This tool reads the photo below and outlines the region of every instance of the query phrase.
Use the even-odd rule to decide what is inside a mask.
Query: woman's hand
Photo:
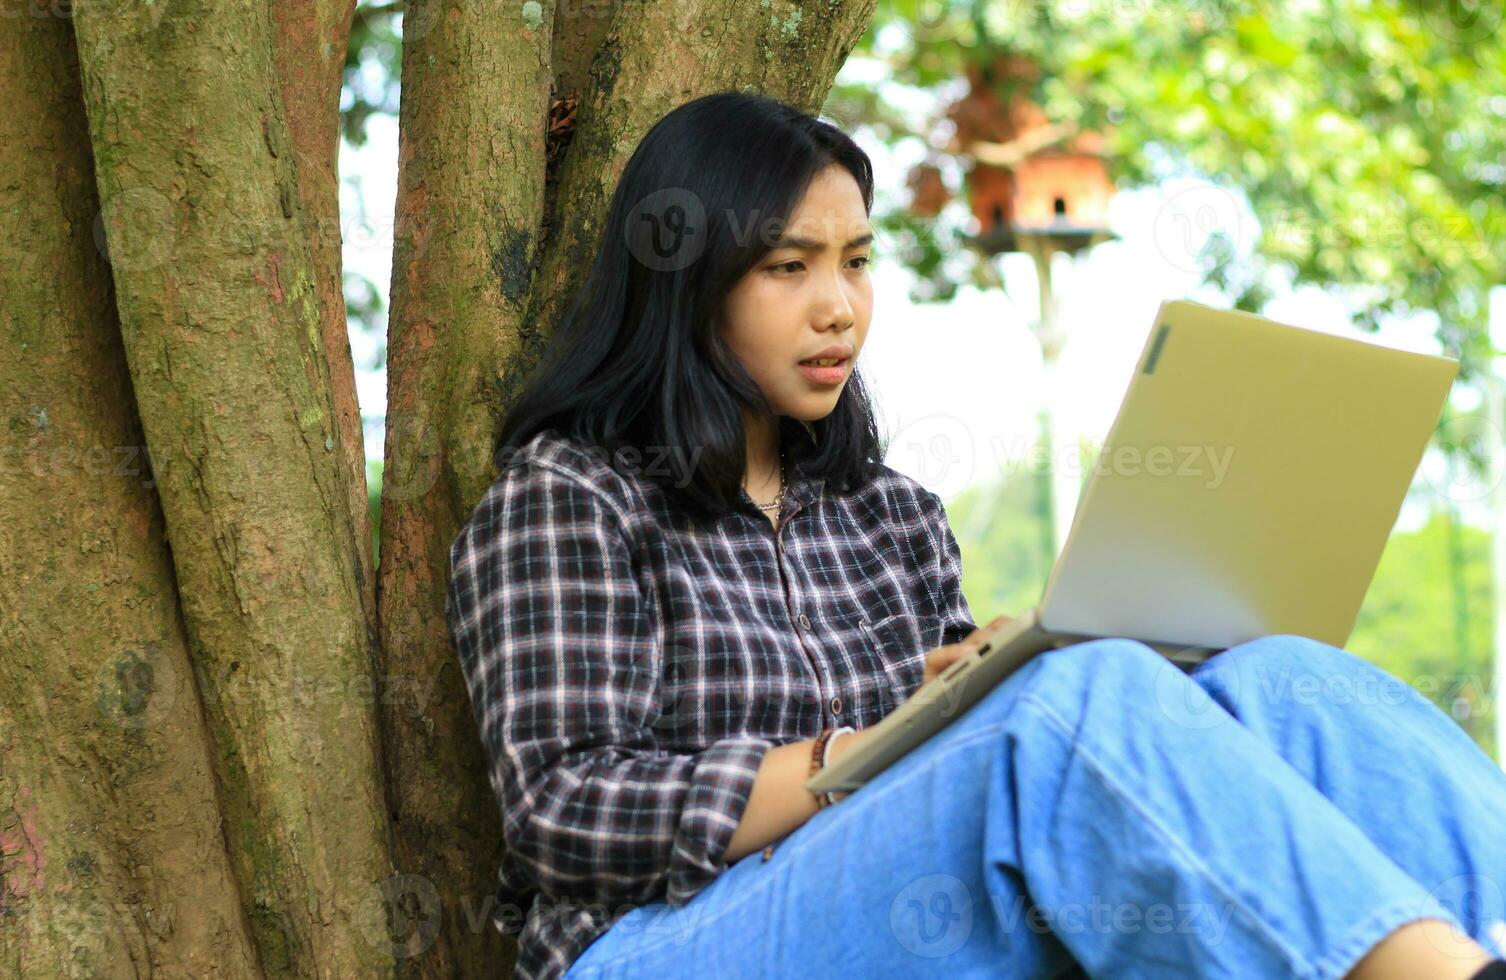
[[[958,659],[978,649],[993,633],[1014,618],[1007,615],[1000,615],[984,626],[978,628],[958,643],[939,647],[927,653],[922,688]],[[829,761],[834,761],[844,753],[851,750],[861,743],[871,729],[863,728],[850,733],[845,733],[836,737],[829,747]],[[839,801],[851,794],[845,793],[833,793],[833,801]]]
[[[995,632],[1014,618],[1007,615],[1000,615],[987,624],[976,629],[960,642],[941,646],[927,653],[921,688],[933,680],[959,659],[975,651]]]

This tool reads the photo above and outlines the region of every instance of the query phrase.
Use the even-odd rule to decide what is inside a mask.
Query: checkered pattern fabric
[[[452,542],[446,612],[502,816],[505,845],[493,924],[520,937],[516,978],[560,977],[593,940],[631,908],[657,900],[683,906],[727,867],[723,856],[747,802],[763,755],[771,746],[814,737],[826,726],[875,724],[920,685],[927,651],[962,639],[976,628],[960,586],[961,558],[939,497],[892,468],[856,491],[835,494],[792,449],[782,524],[778,531],[745,492],[736,511],[713,522],[689,520],[643,472],[648,454],[631,468],[551,430],[539,434],[509,460]]]

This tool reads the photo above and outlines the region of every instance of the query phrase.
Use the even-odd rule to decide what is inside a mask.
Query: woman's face
[[[834,408],[866,338],[872,314],[872,286],[869,270],[871,229],[858,183],[844,167],[835,164],[819,173],[784,229],[755,226],[750,233],[777,235],[779,244],[742,278],[726,298],[720,334],[762,390],[776,414],[813,422],[828,415]],[[816,368],[800,364],[833,347],[839,348],[836,367]]]

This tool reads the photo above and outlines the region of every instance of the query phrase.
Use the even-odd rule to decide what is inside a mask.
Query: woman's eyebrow
[[[821,241],[796,236],[781,236],[772,244],[772,248],[791,248],[799,250],[819,250],[825,245]],[[853,239],[846,244],[846,249],[868,244],[873,240],[874,235],[870,232]]]

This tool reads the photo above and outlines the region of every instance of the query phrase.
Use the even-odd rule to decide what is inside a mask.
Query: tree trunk
[[[359,563],[358,581],[369,630],[377,629],[376,600],[363,430],[356,392],[343,289],[338,163],[342,74],[356,0],[273,0],[275,72],[284,104],[293,153],[300,177],[297,183],[309,237],[324,349],[330,371],[330,394],[348,485],[348,502]]]
[[[529,3],[485,15],[445,0],[420,0],[406,14],[380,587],[372,573],[360,430],[340,286],[336,112],[352,0],[127,4],[84,0],[71,18],[24,17],[0,45],[0,71],[11,110],[0,125],[3,332],[14,367],[0,393],[6,421],[0,477],[0,857],[0,970],[26,975],[274,976],[505,975],[510,957],[492,923],[501,821],[443,613],[449,542],[490,481],[493,432],[590,256],[616,176],[647,127],[680,102],[715,89],[757,88],[813,111],[872,14],[874,1]]]
[[[223,838],[207,732],[193,674],[163,524],[135,408],[106,265],[96,243],[98,207],[73,38],[63,18],[24,16],[0,33],[0,88],[8,101],[0,125],[0,336],[8,367],[0,397],[0,640],[0,975],[8,977],[260,977],[259,967]]]
[[[434,926],[423,941],[422,973],[432,976],[496,974],[493,892],[500,851],[500,819],[467,695],[450,643],[443,608],[450,542],[494,476],[490,450],[497,424],[541,350],[555,316],[589,262],[611,192],[637,141],[658,118],[690,98],[722,89],[755,88],[811,111],[820,107],[837,71],[873,16],[874,0],[766,5],[738,2],[526,4],[493,17],[465,16],[465,8],[438,0],[418,0],[405,15],[399,175],[388,348],[388,432],[381,521],[382,675],[412,697],[383,698],[384,729],[396,802],[395,838],[399,865],[426,897]],[[580,99],[575,134],[557,172],[547,166],[551,82],[556,100]],[[589,54],[554,43],[556,28],[565,43],[582,38],[598,46]],[[584,92],[562,87],[555,76],[577,79],[591,65]]]
[[[188,637],[214,744],[229,849],[265,972],[270,976],[376,976],[393,970],[381,893],[392,873],[372,694],[374,638],[360,576],[363,537],[353,516],[350,465],[335,407],[298,168],[275,72],[274,21],[266,4],[180,0],[166,19],[162,5],[80,5],[74,23],[124,347],[170,538]]]
[[[387,434],[381,517],[382,675],[394,681],[394,696],[381,705],[397,812],[394,827],[398,867],[412,880],[421,909],[415,920],[432,924],[409,965],[426,977],[502,975],[503,937],[490,925],[500,850],[500,816],[486,782],[486,765],[444,616],[448,545],[488,465],[491,418],[474,393],[522,308],[544,199],[545,129],[549,91],[549,32],[544,14],[531,26],[510,9],[511,23],[473,16],[449,17],[460,8],[434,0],[417,0],[405,11],[398,192],[389,320]]]

